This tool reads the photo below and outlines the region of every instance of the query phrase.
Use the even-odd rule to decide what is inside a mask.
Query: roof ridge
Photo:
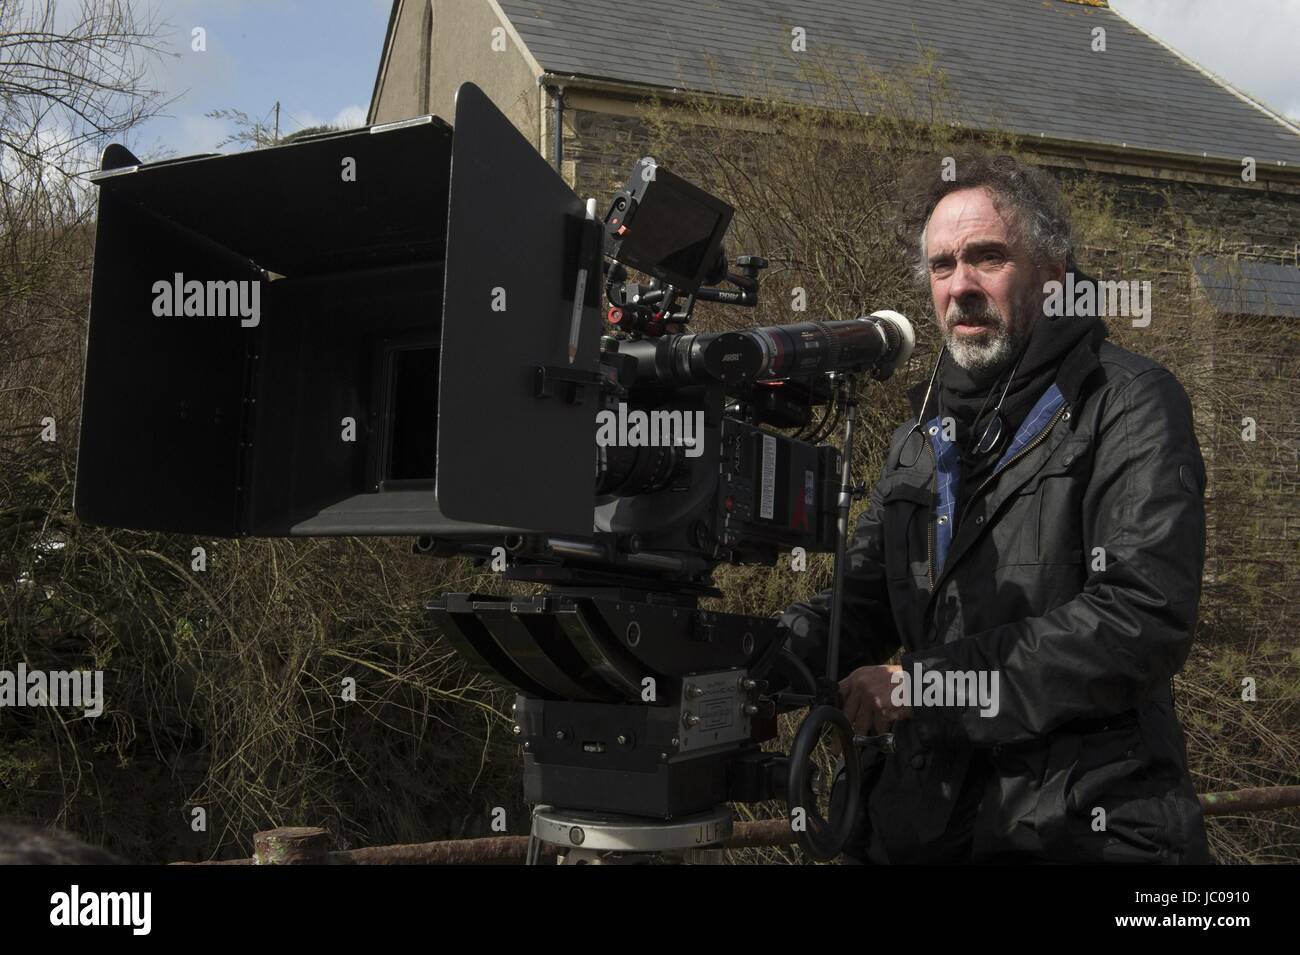
[[[1107,7],[1112,13],[1171,53],[1176,57],[1212,81],[1274,120],[1296,136],[1300,138],[1300,123],[1295,122],[1261,100],[1242,90],[1226,79],[1198,62],[1149,31],[1114,7]]]
[[[1203,67],[1118,12],[1113,7],[1058,0],[942,0],[916,5],[903,0],[765,0],[739,21],[725,11],[729,0],[661,0],[657,14],[646,17],[644,42],[619,49],[610,22],[623,0],[484,0],[518,31],[521,47],[533,55],[545,77],[608,84],[635,97],[637,89],[691,90],[707,95],[746,95],[754,69],[770,79],[771,95],[799,103],[816,102],[816,92],[800,77],[792,55],[783,55],[782,26],[803,16],[823,55],[846,53],[878,70],[902,66],[904,76],[923,61],[910,40],[919,33],[923,46],[936,51],[962,111],[976,127],[1005,129],[1017,134],[1129,151],[1134,149],[1220,165],[1252,155],[1275,176],[1300,176],[1300,125]],[[1115,32],[1116,57],[1109,64],[1092,59],[1086,32],[1104,23]],[[999,36],[971,35],[969,27],[986,20],[998,28]]]

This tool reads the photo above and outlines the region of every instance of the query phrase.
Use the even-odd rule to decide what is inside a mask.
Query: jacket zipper
[[[1064,416],[1068,414],[1068,405],[1062,405],[1042,431],[1023,448],[1003,465],[999,467],[984,480],[973,495],[969,499],[959,518],[963,521],[967,509],[989,484],[995,478],[1043,442],[1051,432],[1058,421]]]
[[[927,523],[927,568],[929,589],[933,592],[934,582],[934,572],[933,559],[936,517]],[[923,439],[932,459],[932,478],[931,487],[933,508],[937,493],[937,456],[927,436],[923,435]]]
[[[1002,466],[989,475],[967,502],[967,508],[992,480],[1044,441],[1061,418],[1068,415],[1068,406],[1063,405],[1039,434],[1028,444]],[[928,608],[934,608],[933,540],[936,518],[929,521],[929,537],[927,543],[927,553],[930,595],[927,601]],[[935,466],[932,479],[932,495],[937,494],[937,460],[932,447],[927,439],[926,445],[935,461]],[[964,520],[966,507],[959,517]]]

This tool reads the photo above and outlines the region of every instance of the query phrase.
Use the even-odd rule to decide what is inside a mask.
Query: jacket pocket
[[[889,580],[896,582],[910,580],[914,575],[928,573],[929,548],[931,544],[929,523],[931,499],[930,490],[903,483],[896,483],[882,493],[882,505],[886,575]]]
[[[1037,486],[1036,531],[1033,543],[1034,560],[1039,563],[1081,565],[1084,557],[1082,531],[1082,498],[1084,486],[1067,475],[1043,479]]]
[[[1101,727],[1088,732],[1057,731],[1052,737],[1035,815],[1035,826],[1047,858],[1073,862],[1160,863],[1170,861],[1169,846],[1177,841],[1182,826],[1166,798],[1170,783],[1149,775],[1150,759],[1134,714],[1127,714],[1102,723]]]
[[[1083,499],[1088,484],[1092,460],[1088,441],[1067,441],[1054,453],[1051,461],[1032,483],[1037,496],[1035,559],[1038,563],[1079,565],[1083,558]]]

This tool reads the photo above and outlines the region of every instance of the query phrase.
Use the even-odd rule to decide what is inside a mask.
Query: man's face
[[[993,202],[987,189],[974,188],[955,191],[941,199],[930,217],[926,231],[926,257],[936,319],[953,359],[962,367],[981,377],[991,377],[1006,369],[1018,351],[1034,320],[1042,311],[1044,275]]]

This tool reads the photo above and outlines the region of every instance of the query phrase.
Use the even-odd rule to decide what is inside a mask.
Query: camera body
[[[524,757],[526,798],[541,805],[665,820],[710,810],[724,802],[767,799],[794,785],[785,756],[760,750],[774,734],[776,713],[828,695],[785,650],[775,618],[702,611],[719,563],[772,563],[782,552],[835,550],[847,512],[843,458],[826,440],[859,374],[885,377],[910,349],[905,320],[865,319],[699,334],[688,326],[696,301],[754,306],[763,259],[742,255],[731,268],[721,246],[734,210],[651,160],[641,160],[600,221],[473,84],[458,93],[454,129],[434,117],[321,136],[270,149],[142,164],[118,145],[103,154],[75,510],[88,523],[209,536],[409,535],[422,553],[497,561],[507,577],[548,587],[539,597],[444,594],[426,605],[432,624],[481,672],[518,691],[513,723]]]

